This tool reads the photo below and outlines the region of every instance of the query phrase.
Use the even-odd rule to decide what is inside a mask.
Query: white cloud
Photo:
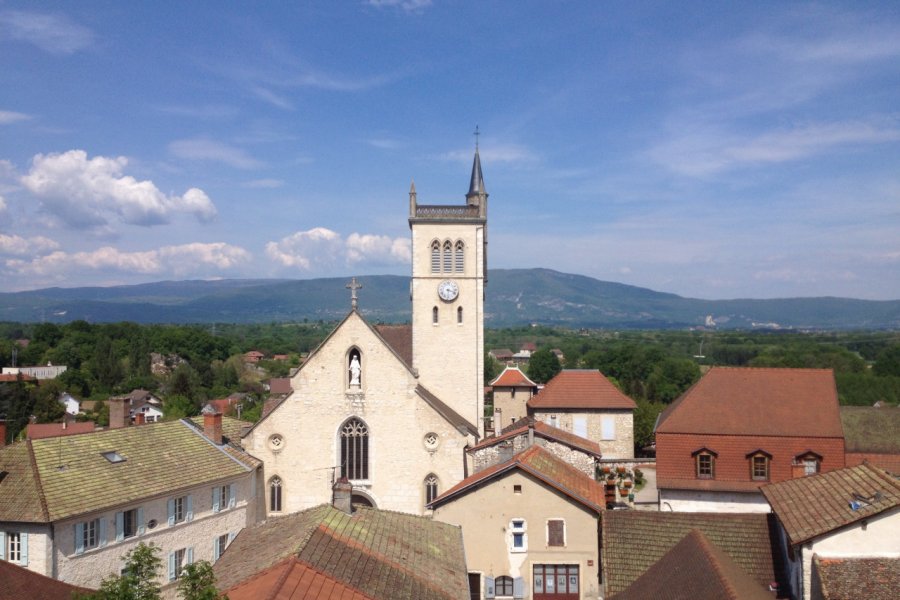
[[[202,221],[207,221],[216,215],[215,206],[202,190],[192,188],[182,196],[166,196],[149,180],[140,181],[122,173],[129,160],[124,157],[88,157],[84,150],[71,150],[62,154],[38,154],[33,158],[31,170],[19,180],[25,188],[42,201],[43,207],[51,216],[72,227],[103,228],[113,216],[126,223],[146,226],[166,223],[174,212],[192,213]]]
[[[380,149],[391,150],[397,149],[403,146],[403,142],[395,139],[387,138],[373,138],[366,140],[366,143],[373,147]]]
[[[293,110],[294,106],[287,98],[260,86],[251,87],[251,92],[259,98],[278,108],[286,110]]]
[[[26,114],[13,111],[8,111],[0,110],[0,125],[9,124],[31,119],[31,116]]]
[[[243,150],[227,144],[203,138],[196,138],[192,139],[178,140],[169,144],[169,149],[172,154],[182,159],[220,162],[233,167],[243,169],[252,169],[260,167],[261,163],[247,154]]]
[[[137,252],[125,252],[109,246],[88,252],[69,253],[62,251],[55,251],[29,261],[15,259],[5,261],[6,271],[18,275],[28,275],[41,277],[67,275],[80,271],[120,271],[126,273],[149,274],[173,274],[183,276],[200,273],[208,273],[209,269],[229,270],[250,260],[250,254],[245,249],[224,243],[193,243],[177,246],[167,246],[156,250]]]
[[[367,0],[368,4],[379,8],[386,7],[394,7],[399,8],[408,12],[413,12],[420,11],[432,5],[432,0]]]
[[[58,244],[53,240],[40,236],[29,238],[23,238],[17,235],[8,235],[0,234],[0,255],[22,256],[32,254],[42,254],[58,248]],[[2,200],[0,197],[0,215],[3,211]]]
[[[285,181],[277,179],[265,178],[244,182],[243,187],[257,189],[272,189],[282,187]]]
[[[93,33],[85,27],[73,22],[67,16],[54,14],[12,10],[0,11],[0,38],[5,37],[14,40],[28,42],[52,54],[71,54],[89,46],[93,40]]]
[[[528,148],[524,146],[516,144],[503,144],[497,145],[482,146],[479,150],[480,156],[484,162],[497,163],[532,163],[538,160],[538,156]],[[449,151],[439,156],[440,159],[453,161],[464,162],[472,161],[474,153],[473,149],[469,149]]]
[[[0,198],[0,215],[3,215],[8,209],[8,207],[5,200],[1,195]]]
[[[338,233],[326,228],[318,227],[305,231],[299,231],[276,242],[269,242],[266,246],[266,254],[272,260],[286,267],[293,267],[306,271],[321,271],[341,265],[372,264],[402,264],[410,262],[410,243],[408,238],[391,238],[387,236],[353,233],[345,239]]]

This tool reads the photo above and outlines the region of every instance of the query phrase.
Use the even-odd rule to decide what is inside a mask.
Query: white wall
[[[659,489],[660,511],[691,512],[766,513],[771,512],[771,507],[761,493],[716,492],[687,490]]]

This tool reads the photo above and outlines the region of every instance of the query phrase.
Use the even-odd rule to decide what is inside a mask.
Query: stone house
[[[78,586],[97,588],[104,577],[121,572],[121,556],[141,542],[159,546],[164,567],[160,583],[175,582],[184,564],[203,559],[213,562],[241,528],[258,521],[257,476],[260,463],[227,442],[220,415],[206,415],[204,426],[185,420],[111,429],[58,438],[27,440],[0,449],[0,557],[40,574]]]
[[[596,481],[539,446],[534,445],[507,461],[477,472],[442,494],[431,503],[434,520],[459,525],[462,529],[472,598],[532,598],[536,600],[569,600],[597,598],[599,593],[598,538],[599,517],[605,510],[604,489]]]
[[[532,381],[517,366],[507,366],[496,378],[489,383],[493,393],[493,423],[495,430],[500,430],[521,419],[527,415],[527,402],[537,393],[538,385]]]
[[[528,413],[537,420],[598,443],[604,459],[630,459],[634,457],[633,415],[636,404],[597,370],[566,369],[559,373],[545,385],[543,389],[528,402]]]
[[[890,561],[895,572],[900,572],[900,480],[880,469],[867,463],[815,475],[771,484],[762,488],[762,492],[771,506],[780,527],[779,541],[786,557],[790,586],[794,598],[805,600],[822,597],[821,573],[823,565],[831,560],[843,561],[841,571],[847,574],[859,571],[851,577],[864,585],[855,591],[860,598],[868,596],[864,590],[881,590],[893,598],[900,596],[900,587],[885,589],[873,571],[867,571],[870,565],[865,559]]]

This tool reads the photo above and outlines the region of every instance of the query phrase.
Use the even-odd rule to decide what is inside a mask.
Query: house
[[[59,402],[64,405],[66,413],[73,416],[78,415],[81,409],[79,400],[67,392],[62,392],[58,398]]]
[[[555,456],[577,468],[590,478],[595,476],[597,463],[602,458],[599,444],[566,431],[546,424],[529,417],[525,417],[504,430],[498,435],[486,438],[466,451],[472,462],[472,471],[476,473],[495,464],[509,460],[514,455],[536,444]]]
[[[565,369],[550,380],[538,394],[528,401],[528,413],[537,420],[568,431],[598,443],[604,458],[630,459],[634,457],[633,414],[636,405],[634,401],[623,393],[597,370]]]
[[[365,288],[354,278],[350,283],[350,312],[306,359],[291,380],[291,395],[266,407],[266,413],[242,439],[245,449],[264,461],[269,515],[300,511],[330,501],[333,483],[342,476],[352,481],[355,504],[424,515],[426,504],[441,490],[448,489],[465,478],[465,448],[473,445],[484,432],[484,293],[486,266],[487,197],[477,151],[465,203],[454,205],[420,205],[414,185],[409,192],[409,224],[412,236],[411,325],[372,325],[363,316],[358,290]]]
[[[848,562],[841,567],[843,571],[861,570],[854,578],[866,577],[865,570],[867,563],[850,562],[856,559],[891,559],[896,570],[900,564],[900,480],[875,466],[864,464],[772,484],[762,487],[762,492],[772,508],[781,530],[780,542],[786,555],[791,589],[795,598],[806,600],[813,598],[813,563],[817,556],[820,561],[820,577],[829,580],[825,559],[840,559]],[[900,597],[900,586],[891,590],[891,598]],[[858,597],[866,597],[857,589]]]
[[[38,598],[42,600],[70,600],[78,595],[86,595],[94,591],[89,589],[75,586],[44,576],[5,560],[0,559],[0,600],[22,600],[28,598]]]
[[[502,364],[506,364],[512,361],[513,353],[510,349],[506,348],[500,349],[492,349],[488,351],[489,356]]]
[[[163,404],[162,400],[156,395],[149,391],[141,389],[134,389],[127,396],[129,400],[129,404],[133,406],[145,403],[156,406],[162,406]]]
[[[421,517],[364,507],[350,508],[352,489],[345,479],[336,484],[334,505],[324,504],[289,515],[276,517],[242,531],[214,566],[218,587],[232,600],[255,600],[259,598],[277,598],[285,600],[324,599],[377,600],[470,600],[460,528]]]
[[[54,379],[63,373],[67,371],[67,366],[55,366],[48,362],[46,366],[40,365],[36,366],[14,367],[3,367],[2,372],[5,375],[15,375],[20,374],[30,376],[37,380],[43,380]]]
[[[42,575],[78,586],[97,588],[104,577],[121,572],[121,557],[141,541],[159,546],[164,567],[160,583],[167,584],[177,579],[184,564],[200,559],[215,561],[237,531],[258,521],[257,480],[260,463],[237,448],[223,434],[222,415],[205,413],[202,428],[187,420],[128,427],[124,400],[111,406],[111,419],[118,419],[117,427],[63,438],[25,440],[0,449],[0,557]]]
[[[769,512],[769,505],[758,489],[764,485],[810,474],[843,468],[845,461],[844,439],[833,372],[825,369],[796,369],[713,367],[693,386],[671,404],[659,417],[656,428],[657,482],[661,510],[698,511]]]
[[[900,407],[880,406],[882,407],[842,406],[839,411],[845,440],[845,462],[848,467],[868,462],[895,475],[900,475]]]
[[[527,416],[527,402],[537,393],[538,385],[527,377],[517,366],[507,366],[500,374],[489,383],[493,391],[494,427],[498,430]]]
[[[259,351],[255,350],[247,351],[243,356],[243,362],[253,364],[257,363],[265,358],[265,354]]]
[[[507,461],[477,472],[430,502],[434,520],[458,525],[462,528],[473,598],[532,598],[536,600],[571,600],[597,598],[599,590],[598,541],[599,518],[606,506],[603,487],[592,478],[537,445],[533,445]],[[475,590],[481,590],[484,595],[476,595]]]
[[[129,414],[132,422],[136,422],[140,419],[145,423],[153,423],[163,420],[164,414],[161,406],[147,400],[133,404],[129,410]]]
[[[762,589],[767,591],[774,581],[780,591],[769,594],[769,598],[787,598],[787,581],[782,556],[778,547],[778,534],[774,515],[758,513],[685,513],[638,511],[604,511],[602,519],[600,561],[605,592],[604,598],[713,598],[707,595],[691,595],[704,590],[691,588],[691,594],[663,596],[639,593],[654,589],[653,574],[668,577],[663,582],[673,582],[691,573],[713,585],[722,584],[722,579],[736,583],[751,593],[756,590],[735,568],[744,573]],[[727,571],[694,571],[695,565],[705,563],[717,567],[724,567]],[[699,562],[699,552],[707,556]],[[714,577],[720,578],[719,582],[711,581]]]

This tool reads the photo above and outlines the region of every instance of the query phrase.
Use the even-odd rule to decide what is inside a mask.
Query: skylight
[[[111,463],[118,463],[125,462],[126,458],[115,451],[102,452],[101,455],[105,458]]]

